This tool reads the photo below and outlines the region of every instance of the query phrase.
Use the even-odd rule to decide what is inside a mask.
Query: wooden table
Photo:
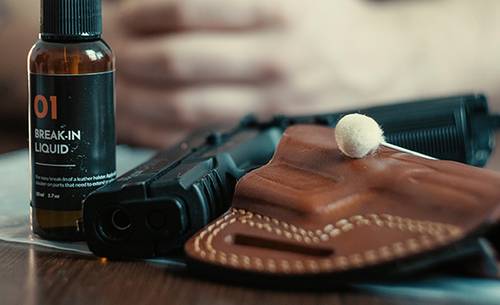
[[[288,305],[299,304],[429,304],[425,300],[413,298],[397,298],[371,294],[350,290],[314,292],[281,291],[252,288],[213,282],[196,278],[182,272],[175,272],[164,266],[153,265],[142,261],[132,262],[110,262],[91,257],[51,251],[39,247],[6,243],[0,243],[0,305],[23,304],[29,305],[88,304],[117,304],[121,305],[134,304],[236,304],[240,305],[251,304],[284,304]],[[500,171],[500,154],[496,153],[489,166]],[[500,144],[500,137],[496,139]]]
[[[0,304],[4,305],[17,304],[36,305],[81,304],[115,304],[119,305],[136,304],[236,304],[240,305],[253,304],[282,304],[286,305],[301,304],[426,304],[425,300],[398,298],[390,298],[366,294],[354,291],[299,292],[287,291],[277,291],[235,286],[198,279],[181,272],[171,271],[163,266],[158,266],[144,262],[109,262],[90,257],[50,251],[33,246],[0,243]]]

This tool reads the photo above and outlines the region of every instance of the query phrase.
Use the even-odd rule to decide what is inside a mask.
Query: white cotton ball
[[[335,128],[335,139],[340,150],[347,156],[353,158],[362,158],[368,154],[376,150],[383,141],[384,143],[383,131],[375,120],[370,117],[356,113],[347,115],[340,119]]]

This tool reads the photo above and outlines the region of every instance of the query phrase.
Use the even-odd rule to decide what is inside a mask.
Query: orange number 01
[[[34,99],[33,106],[34,111],[37,118],[42,119],[46,117],[49,111],[49,107],[48,102],[45,96],[41,95],[37,95]],[[50,116],[52,120],[57,120],[57,97],[55,96],[51,96],[49,97],[50,103]]]

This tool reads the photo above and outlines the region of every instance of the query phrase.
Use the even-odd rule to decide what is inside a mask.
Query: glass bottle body
[[[87,84],[94,84],[91,79],[95,76],[108,74],[109,82],[103,85],[108,88],[96,90],[106,90],[108,93],[102,102],[107,104],[105,115],[99,105],[102,101],[96,101],[82,99],[79,103],[88,103],[88,105],[79,105],[79,109],[89,122],[98,121],[90,132],[83,131],[87,135],[81,136],[79,128],[74,128],[79,132],[69,131],[66,141],[72,140],[68,154],[78,148],[80,137],[84,137],[84,141],[96,141],[97,144],[108,143],[106,150],[101,150],[93,153],[99,155],[106,154],[110,163],[115,163],[114,148],[115,138],[114,129],[114,79],[113,74],[115,61],[113,53],[109,46],[101,39],[91,41],[57,42],[39,40],[32,48],[28,56],[28,75],[30,91],[29,106],[29,126],[31,174],[31,206],[30,217],[33,232],[43,238],[54,240],[80,240],[84,238],[78,230],[77,222],[81,217],[81,210],[73,208],[65,210],[63,198],[58,204],[58,209],[37,206],[33,202],[41,198],[35,198],[38,196],[45,200],[59,196],[56,192],[37,192],[33,189],[37,183],[49,183],[53,180],[62,183],[70,179],[62,167],[50,169],[54,174],[49,177],[42,177],[44,182],[35,181],[34,177],[36,173],[35,167],[48,166],[49,162],[43,166],[41,162],[35,162],[34,157],[36,149],[41,153],[64,153],[67,149],[61,149],[59,145],[66,140],[51,138],[47,139],[47,135],[55,135],[51,129],[43,129],[43,120],[57,119],[63,121],[69,118],[61,118],[65,112],[70,113],[69,107],[71,95],[58,96],[54,93],[57,89],[51,88],[47,94],[40,90],[32,88],[40,85],[34,84],[36,77],[41,78],[72,79],[66,82],[71,87],[74,83],[76,88],[82,88],[86,91],[94,91],[92,87]],[[98,133],[99,128],[113,126],[111,130],[102,133]],[[60,108],[66,107],[66,111],[60,111],[58,118],[54,100]],[[78,94],[75,90],[64,88],[64,92],[72,92]],[[59,124],[64,129],[66,122]],[[87,82],[82,86],[81,79]],[[37,140],[37,136],[41,136],[42,140]],[[42,144],[35,141],[48,142]],[[85,158],[94,158],[89,155]],[[53,147],[53,151],[47,152]]]

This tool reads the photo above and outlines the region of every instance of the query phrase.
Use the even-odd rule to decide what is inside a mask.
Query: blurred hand
[[[298,112],[297,101],[314,102],[312,95],[320,93],[325,83],[321,78],[322,62],[315,60],[316,54],[310,44],[292,35],[297,22],[293,20],[293,10],[289,9],[279,1],[254,0],[147,0],[127,2],[114,17],[118,22],[114,24],[117,28],[104,31],[114,33],[108,40],[117,53],[117,96],[118,134],[121,141],[148,146],[163,147],[177,141],[193,129],[208,125],[233,123],[246,113],[268,114],[276,112]],[[285,1],[292,9],[294,1]]]
[[[291,114],[361,107],[371,102],[429,95],[449,94],[469,90],[483,90],[490,94],[500,78],[500,65],[492,70],[491,59],[500,53],[500,39],[486,39],[500,24],[495,14],[498,2],[492,1],[478,5],[472,2],[436,1],[390,1],[382,3],[364,0],[316,0],[312,2],[299,0],[145,0],[120,2],[107,6],[105,33],[117,55],[117,128],[120,141],[135,144],[156,147],[165,147],[177,141],[193,129],[216,123],[232,123],[246,113],[269,114],[277,112]]]

